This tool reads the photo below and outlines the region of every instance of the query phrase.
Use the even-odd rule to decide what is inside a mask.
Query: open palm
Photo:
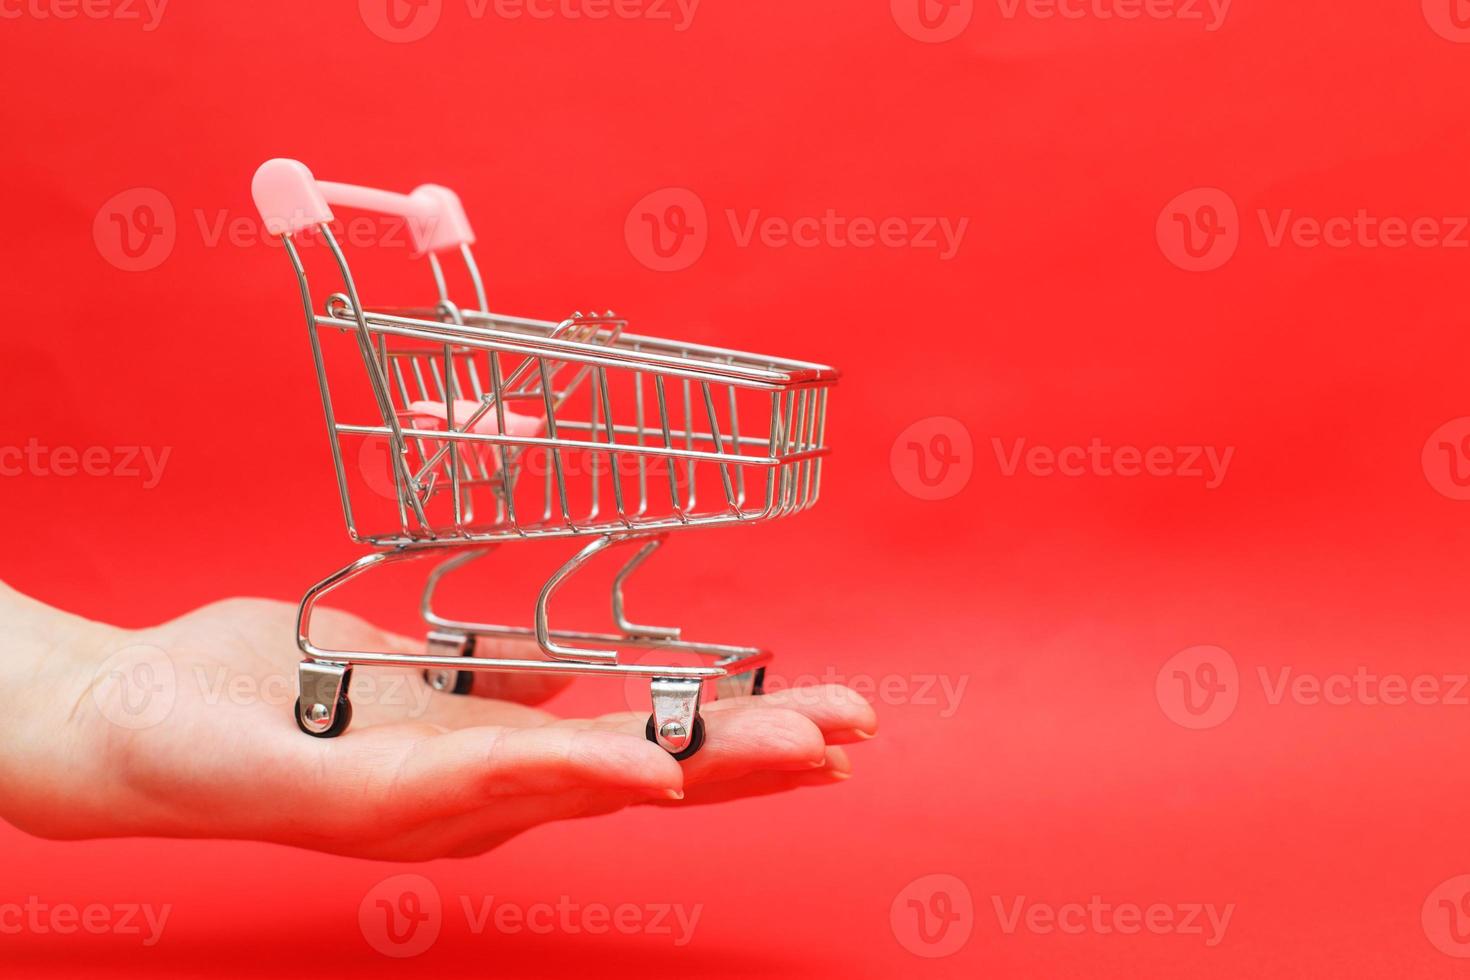
[[[58,817],[27,820],[26,807],[14,821],[43,835],[65,837],[139,835],[256,839],[378,859],[411,860],[479,854],[542,822],[603,814],[641,803],[687,806],[837,782],[851,774],[842,744],[869,738],[877,723],[869,703],[846,687],[828,685],[718,701],[705,707],[707,742],[699,753],[681,764],[644,737],[647,713],[626,712],[595,718],[559,718],[535,706],[558,688],[537,675],[479,674],[473,697],[431,692],[416,669],[374,669],[353,684],[354,726],[340,738],[324,740],[302,736],[289,711],[299,656],[294,640],[295,606],[265,600],[235,599],[217,603],[150,630],[116,633],[89,670],[76,671],[68,701],[49,722],[73,730],[64,744],[104,759],[111,788]],[[422,653],[421,643],[382,632],[357,616],[321,609],[312,626],[325,645]],[[527,649],[505,644],[501,656],[527,656]],[[97,759],[76,759],[77,771],[93,770]],[[137,692],[145,681],[153,697],[140,702]]]

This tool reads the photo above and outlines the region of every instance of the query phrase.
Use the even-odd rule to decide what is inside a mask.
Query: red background
[[[0,445],[171,447],[165,479],[152,491],[127,478],[10,477],[0,480],[8,526],[0,577],[47,602],[113,622],[143,626],[231,593],[293,599],[354,553],[343,534],[293,280],[278,248],[207,239],[200,222],[253,217],[248,180],[267,156],[297,156],[321,177],[401,189],[430,181],[457,188],[479,233],[495,309],[553,316],[589,305],[616,307],[642,330],[839,364],[826,495],[812,514],[752,531],[696,534],[652,567],[643,618],[679,617],[703,634],[772,644],[785,677],[896,678],[912,692],[934,674],[968,684],[956,715],[912,696],[880,700],[881,738],[852,750],[857,777],[843,787],[684,813],[643,811],[538,830],[481,859],[404,869],[247,843],[42,843],[6,829],[0,901],[172,903],[164,941],[148,951],[126,937],[0,937],[0,971],[132,969],[147,975],[300,970],[550,972],[917,976],[1452,976],[1465,968],[1427,938],[1419,911],[1434,887],[1469,870],[1464,706],[1270,704],[1257,672],[1449,674],[1465,670],[1464,504],[1435,492],[1420,459],[1431,432],[1466,413],[1463,247],[1271,247],[1256,215],[1448,217],[1470,213],[1463,86],[1470,50],[1435,33],[1418,4],[1236,1],[1218,32],[1186,20],[1008,17],[986,2],[956,40],[922,44],[899,28],[885,0],[705,1],[687,32],[650,20],[476,19],[448,0],[439,27],[417,43],[389,44],[368,30],[354,3],[171,3],[154,32],[123,21],[24,17],[0,21],[4,132]],[[696,939],[683,951],[658,936],[472,935],[452,912],[437,945],[407,965],[378,956],[358,933],[357,906],[369,887],[400,870],[422,871],[447,900],[703,903]],[[737,247],[724,213],[969,218],[969,231],[952,262],[924,249]],[[1004,933],[992,901],[1083,902],[1236,904],[1224,942],[1207,949],[1199,936]],[[1004,476],[991,439],[1064,447],[1098,438],[1111,446],[1233,446],[1227,479]],[[1195,732],[1170,722],[1155,696],[1155,675],[1174,653],[1203,643],[1224,647],[1240,666],[1239,708],[1219,727]],[[709,248],[690,269],[662,274],[640,264],[623,240],[630,207],[660,187],[691,188],[709,209]],[[958,876],[974,896],[974,935],[950,958],[915,957],[890,928],[890,904],[912,880],[935,872]],[[1223,189],[1239,208],[1239,251],[1215,272],[1182,271],[1155,234],[1165,204],[1200,186]],[[906,494],[889,463],[899,432],[934,415],[960,419],[973,439],[969,485],[941,502]],[[177,244],[157,269],[128,273],[108,261],[93,238],[94,218],[118,192],[153,187],[172,202]],[[620,708],[617,688],[587,680],[568,708]]]

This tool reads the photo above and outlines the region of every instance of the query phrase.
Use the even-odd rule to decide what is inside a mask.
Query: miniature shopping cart
[[[419,666],[435,691],[468,694],[476,671],[515,671],[647,677],[653,705],[646,736],[681,760],[699,750],[704,735],[698,707],[707,681],[715,696],[760,693],[769,654],[757,648],[685,641],[678,629],[640,625],[626,617],[625,581],[677,529],[759,523],[813,506],[821,486],[828,396],[838,374],[825,366],[639,336],[611,313],[578,314],[558,322],[492,314],[470,246],[475,239],[456,196],[443,187],[423,186],[406,195],[317,180],[296,160],[265,162],[253,179],[253,196],[269,232],[280,237],[298,278],[348,534],[378,550],[323,579],[305,594],[299,609],[300,685],[296,722],[309,736],[335,737],[350,724],[349,686],[354,665]],[[427,654],[325,649],[311,640],[312,611],[321,598],[370,569],[422,558],[434,559],[420,601],[428,632]],[[444,579],[505,543],[544,538],[589,539],[541,588],[530,628],[446,618],[434,608],[434,594]],[[420,309],[367,309],[332,228],[332,204],[397,218],[414,255],[426,257],[437,288],[438,302]],[[612,583],[613,633],[577,632],[551,627],[549,605],[560,587],[601,552],[622,549],[626,559]],[[327,248],[341,287],[315,303],[302,257],[308,244]],[[544,659],[475,656],[479,638],[534,638]],[[477,304],[471,310],[451,302],[441,254],[460,254]],[[639,648],[668,663],[626,663],[622,653]]]

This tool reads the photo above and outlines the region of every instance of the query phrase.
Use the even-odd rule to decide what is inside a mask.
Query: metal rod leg
[[[318,737],[334,737],[344,731],[351,719],[351,706],[347,696],[351,677],[351,662],[365,653],[354,651],[334,651],[316,646],[310,640],[310,624],[316,605],[322,598],[353,579],[377,567],[422,557],[428,551],[400,549],[366,556],[338,570],[312,587],[302,599],[298,610],[297,629],[298,647],[306,658],[299,668],[299,696],[296,708],[297,723],[303,732]]]
[[[665,542],[666,534],[649,539],[624,566],[614,579],[612,593],[613,616],[617,626],[626,636],[677,641],[681,634],[680,628],[642,625],[631,622],[625,615],[624,584],[628,577],[644,563]]]
[[[449,622],[433,610],[433,598],[438,587],[444,578],[453,572],[461,569],[495,551],[495,545],[455,553],[435,566],[427,577],[420,604],[420,611],[426,623],[432,627],[447,627]]]
[[[349,581],[375,568],[408,560],[415,560],[436,552],[436,549],[400,549],[368,555],[338,570],[312,587],[303,598],[298,609],[297,632],[298,647],[307,658],[328,662],[349,662],[356,656],[374,657],[372,652],[335,651],[315,646],[310,639],[310,623],[317,602]]]
[[[427,635],[427,648],[430,655],[469,658],[475,655],[475,637],[469,629],[436,613],[433,607],[433,599],[437,589],[445,577],[490,554],[496,547],[492,546],[465,551],[453,555],[435,566],[428,575],[421,598],[420,611],[426,623],[431,627]],[[470,671],[431,667],[423,672],[424,679],[433,690],[461,695],[470,694],[475,679]]]
[[[549,601],[561,585],[594,557],[616,542],[612,536],[603,536],[594,540],[554,573],[542,589],[537,599],[535,611],[535,628],[537,642],[549,658],[561,661],[595,662],[616,663],[618,655],[616,650],[607,650],[564,646],[553,640],[549,625]]]

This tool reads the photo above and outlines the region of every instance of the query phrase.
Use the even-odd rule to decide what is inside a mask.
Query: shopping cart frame
[[[626,615],[625,584],[676,529],[755,523],[809,509],[819,496],[826,445],[827,397],[838,372],[823,365],[630,334],[612,313],[544,321],[489,312],[484,282],[470,247],[475,239],[455,194],[428,184],[407,195],[318,181],[297,161],[271,160],[259,168],[252,189],[268,231],[282,240],[301,294],[349,538],[379,550],[347,564],[309,589],[298,608],[297,643],[303,654],[296,719],[301,730],[316,737],[336,737],[351,723],[350,685],[353,666],[419,667],[435,691],[469,694],[475,671],[507,671],[649,678],[652,707],[646,735],[678,759],[697,752],[704,737],[699,707],[706,682],[714,682],[716,696],[760,693],[770,652],[756,647],[685,641],[677,628],[637,624]],[[419,609],[427,627],[427,654],[324,648],[311,640],[312,613],[323,598],[371,570],[432,558]],[[435,592],[447,577],[488,556],[507,541],[581,536],[592,539],[550,577],[538,594],[532,627],[517,627],[447,616],[434,607]],[[418,252],[428,259],[440,300],[433,309],[367,310],[332,227],[332,204],[405,217]],[[390,339],[443,351],[444,428],[427,430],[404,427],[392,400]],[[342,444],[343,436],[386,438],[401,522],[392,533],[363,530],[354,511]],[[612,585],[613,634],[551,628],[549,606],[558,589],[596,557],[631,548]],[[381,419],[381,426],[337,421],[319,331],[353,332]],[[572,519],[561,460],[571,450],[610,459],[617,516],[586,522]],[[553,460],[562,519],[554,519],[549,468],[544,523],[520,521],[513,502],[521,454],[539,450]],[[770,433],[763,437],[721,432],[711,387],[727,391],[733,421],[737,395],[770,394]],[[295,235],[319,233],[336,265],[342,284],[318,314]],[[636,445],[622,439],[634,427],[617,424],[607,378],[612,371],[631,371],[641,384]],[[490,367],[491,391],[468,419],[456,420],[454,404],[465,391],[455,358],[467,353],[471,372],[480,353]],[[497,476],[490,475],[481,456],[482,483],[495,486],[496,518],[488,523],[468,517],[466,486],[475,482],[472,455],[494,453]],[[513,435],[506,428],[506,402],[515,396],[540,397],[545,409],[546,435]],[[700,464],[718,468],[728,506],[695,513],[694,468]],[[451,301],[440,254],[458,253],[474,290],[477,309],[463,308]],[[476,638],[533,640],[547,659],[476,657]],[[674,513],[659,517],[649,505],[645,459],[664,460]],[[696,656],[709,665],[622,663],[620,647]],[[495,370],[500,355],[519,357],[540,372],[518,393]],[[641,502],[635,513],[627,505],[617,467],[619,456],[637,457]],[[558,419],[558,410],[589,377],[590,424]],[[454,518],[447,526],[430,518],[426,505],[446,471]],[[671,430],[664,379],[682,381],[685,405],[684,432]],[[661,427],[644,428],[641,383],[645,373],[656,380]],[[767,474],[761,506],[746,507],[746,469]],[[692,386],[702,391],[710,431],[695,431]],[[675,468],[689,467],[688,511],[681,509]],[[493,411],[500,421],[493,434],[470,430],[472,424]],[[570,365],[578,366],[563,391],[553,380]],[[597,469],[593,464],[593,512],[599,514]],[[572,439],[562,433],[579,425],[587,438]],[[415,451],[423,464],[415,471],[409,463]]]

